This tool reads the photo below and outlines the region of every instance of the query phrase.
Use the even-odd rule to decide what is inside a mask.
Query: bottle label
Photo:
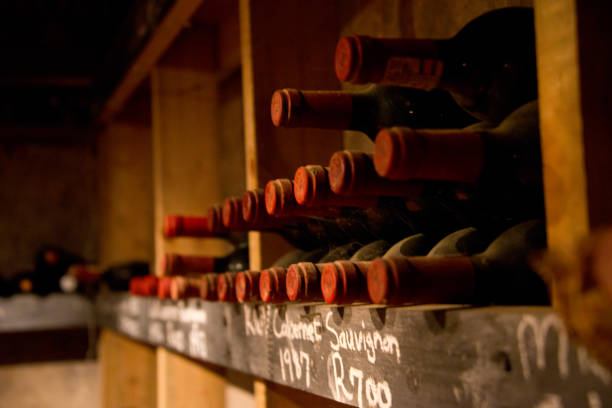
[[[387,61],[386,69],[383,76],[383,81],[385,84],[405,86],[409,86],[420,89],[429,90],[436,88],[438,86],[443,70],[443,65],[442,61],[436,59],[413,57],[390,57]]]

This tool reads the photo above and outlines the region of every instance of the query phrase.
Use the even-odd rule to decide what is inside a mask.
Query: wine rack
[[[491,9],[509,6],[535,6],[542,140],[549,249],[571,252],[590,229],[610,222],[610,192],[603,188],[596,175],[611,171],[609,161],[601,159],[612,147],[607,139],[605,114],[599,107],[607,95],[593,83],[605,75],[585,77],[583,66],[606,67],[589,59],[605,42],[590,41],[594,46],[579,56],[578,45],[597,37],[584,29],[588,22],[596,20],[592,12],[576,6],[575,0],[509,1],[317,1],[313,2],[240,0],[229,3],[218,1],[177,0],[142,54],[111,99],[101,119],[113,126],[114,116],[145,72],[150,73],[152,138],[148,142],[152,151],[155,255],[157,265],[165,251],[217,256],[227,253],[228,243],[217,239],[165,241],[161,234],[164,215],[172,213],[202,214],[209,206],[249,189],[263,188],[268,180],[291,176],[301,164],[326,164],[333,152],[345,149],[373,151],[368,137],[351,132],[274,128],[269,115],[270,96],[275,89],[338,89],[332,66],[334,45],[340,36],[355,34],[392,37],[448,38],[469,21]],[[223,367],[251,374],[257,406],[338,406],[333,400],[355,406],[605,406],[612,403],[611,376],[583,347],[569,339],[560,317],[548,307],[496,307],[474,308],[440,306],[407,308],[388,308],[357,306],[339,308],[324,305],[264,306],[192,301],[179,302],[111,295],[97,300],[101,324],[135,341],[112,339],[111,330],[104,333],[101,350],[104,365],[124,374],[104,376],[110,407],[132,394],[131,406],[193,406],[210,402],[214,407],[225,404],[217,389],[230,382],[231,371],[223,372]],[[261,270],[290,248],[282,239],[266,232],[252,232],[248,235],[251,269]],[[366,353],[333,349],[338,334],[381,336],[380,344],[397,341],[397,354],[376,351],[376,362]],[[297,330],[320,334],[320,342],[277,336],[277,330]],[[140,358],[121,369],[117,362],[127,358],[136,352]],[[128,372],[135,386],[120,381]],[[116,230],[106,238],[124,240]],[[179,34],[178,28],[190,20],[192,25]],[[209,389],[209,395],[193,391],[197,387]],[[580,92],[590,98],[583,106]]]
[[[100,323],[140,342],[163,347],[190,358],[248,373],[261,378],[354,406],[470,406],[485,399],[492,406],[537,406],[553,396],[567,406],[578,406],[596,400],[605,405],[612,397],[609,386],[612,376],[588,354],[587,350],[571,342],[561,320],[547,307],[496,307],[474,308],[445,305],[435,307],[389,308],[360,306],[340,307],[319,304],[295,305],[234,304],[193,299],[178,302],[125,295],[100,297],[97,305]]]

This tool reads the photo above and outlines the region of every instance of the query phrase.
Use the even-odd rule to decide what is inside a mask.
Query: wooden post
[[[609,97],[612,91],[608,78],[612,61],[612,53],[606,41],[611,8],[609,2],[599,1],[585,3],[572,0],[545,0],[535,2],[541,134],[549,248],[562,251],[574,250],[578,242],[585,238],[591,229],[612,223],[612,190],[608,186],[612,171],[612,146]]]
[[[242,193],[244,189],[242,179],[243,156],[234,154],[235,144],[224,149],[224,144],[219,135],[222,122],[220,118],[227,116],[226,107],[219,103],[219,78],[217,74],[216,37],[215,31],[211,26],[194,25],[182,32],[151,75],[153,136],[153,169],[155,213],[155,240],[156,266],[165,251],[201,255],[222,256],[231,251],[232,245],[225,240],[215,239],[164,239],[161,232],[164,218],[167,214],[184,214],[205,215],[208,207],[221,201],[230,191],[234,194]],[[222,371],[212,366],[194,362],[177,354],[158,347],[158,407],[224,407],[225,381]],[[234,180],[222,169],[221,160],[234,171],[237,166],[239,180]],[[240,130],[227,137],[241,140]]]
[[[327,164],[332,153],[342,148],[341,132],[309,129],[280,129],[273,126],[270,117],[270,98],[275,89],[286,87],[309,89],[338,89],[339,85],[333,69],[333,56],[339,33],[339,1],[319,0],[306,3],[295,0],[282,1],[266,0],[262,1],[240,0],[240,29],[241,35],[244,127],[247,189],[263,187],[269,179],[281,177],[293,178],[296,168],[303,164]],[[276,236],[254,233],[250,233],[250,250],[251,268],[258,269],[270,264],[284,252],[290,249],[289,245]]]
[[[156,406],[156,362],[155,349],[135,342],[117,334],[111,330],[105,328],[101,334],[99,344],[99,355],[101,379],[102,408],[118,408],[122,407],[149,408]]]

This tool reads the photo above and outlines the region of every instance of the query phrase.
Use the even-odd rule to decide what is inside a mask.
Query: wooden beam
[[[147,44],[131,65],[120,82],[114,90],[102,109],[98,119],[102,123],[107,123],[116,113],[120,111],[132,93],[147,76],[160,58],[165,52],[185,25],[187,25],[190,18],[201,4],[203,0],[178,0],[170,9]]]
[[[138,343],[121,336],[110,330],[104,329],[101,334],[99,344],[99,355],[101,379],[102,403],[102,408],[126,407],[147,408],[156,406],[156,368],[155,349],[149,346]]]

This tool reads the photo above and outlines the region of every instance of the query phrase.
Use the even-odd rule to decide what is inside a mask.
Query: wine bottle
[[[286,278],[287,274],[287,269],[282,267],[273,267],[262,271],[259,278],[259,290],[261,300],[265,302],[276,303],[288,302]],[[335,259],[347,258],[361,247],[362,245],[356,242],[352,242],[347,244],[333,248],[324,256],[318,262],[328,262]]]
[[[497,128],[478,130],[416,130],[405,128],[394,128],[382,130],[376,138],[373,160],[375,168],[379,175],[393,180],[410,180],[414,179],[439,180],[473,183],[484,179],[492,183],[501,180],[514,180],[526,185],[541,185],[541,161],[537,101],[533,101],[512,112]]]
[[[173,276],[170,285],[170,298],[173,300],[185,299],[190,298],[197,298],[201,296],[201,292],[202,280],[201,276],[195,275],[189,275],[187,276]]]
[[[425,91],[392,86],[372,85],[361,91],[354,92],[342,91],[312,91],[292,89],[283,89],[274,91],[271,102],[271,116],[274,126],[353,130],[362,132],[373,139],[380,128],[395,126],[406,126],[414,128],[446,128],[463,127],[474,122],[474,119],[461,109],[448,93],[441,91]]]
[[[276,179],[267,183],[265,193],[266,210],[269,214],[279,216],[307,216],[311,217],[307,222],[308,228],[319,240],[319,245],[337,245],[347,243],[352,241],[369,242],[375,239],[367,225],[362,221],[357,220],[358,215],[342,207],[307,206],[299,205],[295,199],[293,182],[288,179]]]
[[[292,301],[323,301],[323,296],[321,289],[321,272],[325,266],[330,264],[335,261],[351,258],[351,260],[362,261],[371,260],[381,255],[389,248],[390,244],[384,240],[377,240],[361,247],[354,245],[336,250],[331,251],[317,263],[309,262],[302,262],[291,265],[287,270],[286,281],[286,291],[288,299]]]
[[[157,295],[158,289],[158,278],[153,275],[149,275],[145,276],[137,276],[130,279],[129,284],[129,292],[134,295],[147,296],[153,296]]]
[[[70,265],[83,262],[83,258],[57,247],[49,246],[40,249],[36,254],[35,265],[35,269],[32,276],[33,291],[37,294],[44,295],[54,292],[60,292],[60,288],[59,283],[61,278],[66,272]]]
[[[537,97],[534,21],[533,9],[528,8],[505,8],[486,13],[470,22],[452,38],[443,40],[419,39],[387,39],[356,36],[340,38],[335,53],[335,70],[339,80],[357,83],[371,82],[429,90],[438,88],[448,91],[462,107],[479,119],[497,123],[516,108]]]
[[[286,179],[276,179],[268,182],[265,188],[265,205],[268,214],[278,217],[297,216],[301,216],[336,217],[340,215],[340,209],[336,208],[327,208],[302,206],[295,200],[294,187],[293,181]]]
[[[102,275],[97,266],[84,264],[73,264],[68,269],[66,273],[60,279],[59,284],[60,288],[63,293],[72,294],[77,292],[86,296],[93,297],[99,290]],[[128,282],[126,279],[126,285]]]
[[[163,275],[177,275],[200,274],[211,272],[236,271],[244,270],[248,264],[248,248],[245,243],[226,257],[216,257],[190,256],[166,253],[163,259],[161,267]]]
[[[259,290],[259,278],[261,274],[261,271],[248,271],[239,272],[235,280],[236,297],[239,302],[260,301]],[[298,262],[309,262],[320,259],[325,253],[323,249],[319,248],[308,252],[299,249],[290,251],[279,258],[272,266],[285,268]]]
[[[330,187],[331,172],[322,166],[314,165],[307,165],[301,167],[296,171],[294,185],[296,200],[309,206],[341,209],[341,213],[335,220],[339,228],[343,230],[345,235],[352,237],[360,242],[368,242],[378,239],[385,239],[394,242],[404,236],[407,229],[414,230],[418,225],[423,224],[419,217],[409,213],[414,209],[410,199],[397,199],[365,194],[352,196],[335,194]],[[403,189],[403,195],[411,194]],[[372,171],[376,177],[380,178],[373,170]],[[391,183],[402,184],[395,182]]]
[[[247,190],[242,198],[242,214],[247,225],[254,225],[254,229],[263,231],[276,233],[281,236],[294,247],[306,250],[313,250],[329,242],[346,241],[341,230],[336,227],[333,222],[320,218],[313,219],[306,217],[276,217],[267,213],[265,206],[265,194],[263,189]]]
[[[209,232],[217,234],[223,234],[228,232],[228,229],[223,225],[222,218],[222,205],[215,205],[208,208],[207,214],[207,225]]]
[[[424,187],[422,182],[413,180],[407,181],[398,181],[386,179],[379,176],[375,170],[372,155],[366,153],[344,150],[346,151],[335,152],[330,159],[329,172],[329,184],[332,191],[337,194],[344,195],[392,196],[404,197],[408,198],[417,199],[421,197]]]
[[[347,262],[335,262],[324,267],[321,278],[321,290],[327,303],[343,304],[368,301],[368,271],[373,261],[351,261]],[[471,227],[454,232],[443,239],[427,252],[431,245],[431,239],[422,234],[418,234],[408,237],[395,244],[383,255],[382,260],[399,252],[406,256],[427,255],[431,257],[435,256],[461,254],[472,254],[480,251],[486,246],[487,238],[477,229]]]
[[[217,288],[217,296],[219,301],[229,302],[233,302],[237,300],[235,292],[235,280],[238,272],[225,272],[217,275],[216,284]]]
[[[372,302],[391,304],[414,303],[433,303],[456,302],[467,303],[538,304],[547,302],[546,287],[536,274],[530,270],[526,260],[528,251],[545,247],[545,234],[544,225],[541,221],[533,220],[518,225],[507,230],[491,243],[484,252],[470,256],[434,257],[395,257],[375,260],[368,270],[368,289]]]
[[[168,276],[163,276],[158,279],[157,290],[157,297],[160,299],[170,299],[171,297],[171,285],[173,278]]]
[[[12,296],[16,294],[28,294],[33,293],[34,289],[33,282],[33,271],[24,270],[19,272],[15,275],[7,279],[0,279],[0,297],[7,297]]]
[[[104,270],[101,276],[102,284],[112,291],[128,291],[130,279],[137,276],[148,276],[150,273],[149,263],[142,261],[134,261],[113,265],[112,265]]]
[[[216,235],[210,231],[208,221],[206,217],[173,215],[167,215],[164,220],[163,233],[166,238],[181,237],[211,237]]]

